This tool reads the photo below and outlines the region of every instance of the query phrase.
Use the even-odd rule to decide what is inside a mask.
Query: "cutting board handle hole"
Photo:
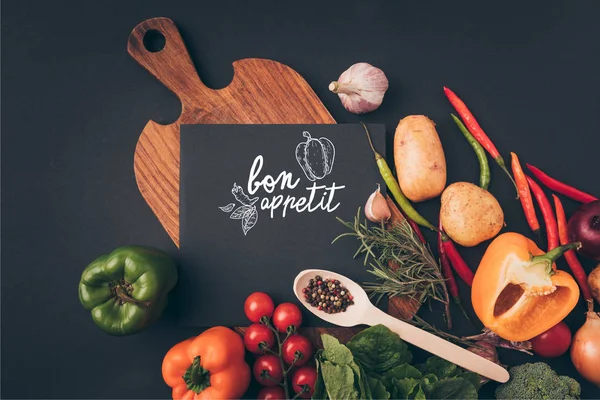
[[[143,38],[143,43],[146,50],[153,53],[160,52],[164,48],[166,43],[166,39],[164,35],[160,31],[152,29],[146,32]]]

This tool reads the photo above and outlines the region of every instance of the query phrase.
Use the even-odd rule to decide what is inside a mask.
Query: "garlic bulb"
[[[391,217],[391,211],[384,196],[380,193],[380,189],[379,184],[377,190],[370,195],[366,203],[365,208],[365,215],[369,221],[374,222],[379,222],[379,223],[388,221]]]
[[[350,112],[356,114],[361,114],[370,112],[376,110],[381,104],[389,85],[388,80],[382,70],[367,63],[361,62],[353,65],[341,74],[338,80],[333,82],[329,85],[329,90],[338,94],[345,109]]]

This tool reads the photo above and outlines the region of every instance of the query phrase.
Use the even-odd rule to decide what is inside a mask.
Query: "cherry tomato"
[[[558,357],[566,353],[570,346],[572,339],[572,335],[570,330],[566,323],[561,322],[548,330],[530,340],[534,353],[535,353],[543,357],[550,358]]]
[[[244,306],[244,310],[246,315],[249,320],[257,324],[264,315],[269,318],[273,315],[274,305],[273,300],[267,294],[260,292],[255,292],[250,295],[246,300]]]
[[[285,391],[281,386],[277,385],[277,386],[264,387],[258,392],[257,399],[260,400],[278,400],[285,399]]]
[[[302,322],[302,315],[300,309],[295,304],[291,303],[282,303],[274,310],[272,323],[276,327],[278,331],[283,333],[286,332],[287,328],[292,325],[296,328],[299,328]]]
[[[247,350],[251,352],[256,354],[260,354],[263,352],[259,345],[262,342],[266,343],[267,347],[270,348],[274,345],[275,339],[273,331],[265,325],[261,324],[251,324],[246,330],[244,336],[244,343]]]
[[[314,393],[315,385],[317,378],[317,373],[315,368],[311,366],[305,366],[298,369],[294,374],[292,380],[292,387],[295,393],[301,393],[303,390],[303,388],[306,384],[308,388],[306,392],[302,393],[299,397],[304,398],[311,398]]]
[[[255,362],[253,369],[254,376],[258,382],[265,386],[274,386],[281,382],[283,378],[283,373],[280,361],[278,357],[274,355],[268,354],[269,355],[264,355],[258,358]],[[262,375],[264,370],[271,377],[269,378]]]
[[[284,361],[287,365],[291,365],[293,362],[297,351],[300,355],[300,358],[293,364],[296,366],[301,366],[307,363],[311,359],[313,352],[313,348],[311,343],[305,336],[294,334],[285,341],[282,346],[282,357]]]

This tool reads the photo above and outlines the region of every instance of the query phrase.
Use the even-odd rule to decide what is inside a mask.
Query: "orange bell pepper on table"
[[[177,344],[168,351],[164,358],[162,366],[162,373],[165,383],[171,387],[173,399],[197,400],[202,399],[234,399],[241,398],[249,386],[250,378],[250,369],[245,360],[245,348],[241,337],[229,328],[223,327],[214,327],[207,330],[198,336],[188,339]]]
[[[558,247],[545,254],[533,241],[520,234],[509,232],[498,236],[488,247],[475,274],[472,287],[472,303],[475,312],[485,326],[506,340],[515,341],[523,341],[528,340],[544,332],[565,318],[576,305],[580,294],[578,285],[571,275],[564,271],[553,269],[555,260],[571,249],[577,248],[581,244],[573,243]]]

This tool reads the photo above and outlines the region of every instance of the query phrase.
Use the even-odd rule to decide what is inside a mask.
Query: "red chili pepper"
[[[451,297],[455,298],[459,296],[459,289],[450,265],[450,262],[446,253],[444,249],[442,236],[441,229],[438,233],[438,249],[440,257],[440,263],[442,268],[442,272],[446,280],[447,287]]]
[[[443,234],[442,226],[440,220],[438,228],[438,249],[443,276],[445,277],[449,293],[467,320],[470,321],[470,319],[464,308],[460,299],[459,288],[451,268],[451,264],[448,256],[444,248],[444,240],[445,234]],[[449,307],[447,306],[448,329],[452,329],[452,325],[450,316]],[[448,241],[450,240],[446,237]]]
[[[570,267],[572,272],[580,287],[584,298],[589,301],[594,301],[587,281],[587,277],[585,272],[574,251],[569,249],[564,255],[567,262]],[[556,212],[558,231],[561,245],[568,244],[569,242],[567,230],[567,220],[563,205],[559,198],[553,194],[553,196]]]
[[[535,177],[543,184],[550,189],[556,192],[564,195],[576,201],[583,203],[587,203],[593,201],[598,200],[597,198],[589,194],[579,190],[569,185],[563,183],[553,178],[546,174],[538,168],[529,164],[526,164],[528,168]]]
[[[423,235],[420,229],[418,224],[411,219],[406,217],[407,216],[403,214],[408,222],[412,229],[418,237],[423,244],[427,244],[426,240]]]
[[[546,195],[540,186],[530,177],[526,175],[526,178],[536,200],[542,212],[546,228],[548,247],[548,251],[558,247],[559,244],[557,222],[552,207]]]
[[[527,180],[520,164],[518,156],[513,152],[511,152],[511,165],[513,174],[518,188],[520,201],[528,224],[538,240],[539,243],[541,241],[540,225],[536,213],[531,194]]]
[[[440,264],[442,272],[450,295],[456,302],[460,304],[459,289],[450,265],[450,261],[444,251],[441,232],[438,232],[438,249],[440,260]],[[450,310],[450,305],[449,303],[445,305],[446,313],[445,311],[446,316],[448,329],[452,329],[452,322]]]
[[[473,115],[465,104],[453,91],[446,87],[444,87],[444,93],[461,118],[474,138],[485,148],[495,161],[504,171],[512,181],[518,194],[518,188],[513,178],[508,170],[507,171],[506,165],[502,157],[496,147],[483,130]]]
[[[474,278],[474,274],[468,266],[456,248],[454,244],[442,230],[441,235],[443,251],[449,259],[452,266],[455,271],[464,282],[471,286]],[[440,229],[441,231],[441,224]]]

